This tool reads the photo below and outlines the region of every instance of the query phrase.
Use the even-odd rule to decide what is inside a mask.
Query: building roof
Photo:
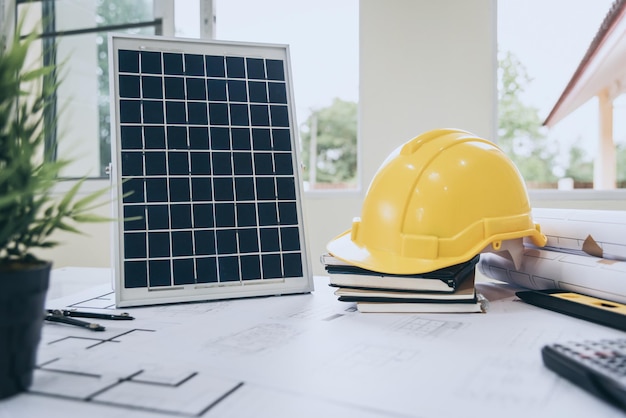
[[[553,126],[604,89],[608,88],[613,97],[626,90],[626,0],[615,0],[600,27],[579,65],[561,95],[545,120],[543,124],[547,126]]]

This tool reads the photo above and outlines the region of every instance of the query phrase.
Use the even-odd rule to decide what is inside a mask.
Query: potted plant
[[[51,154],[43,151],[46,131],[55,128],[55,121],[43,115],[52,103],[50,99],[59,85],[53,78],[55,67],[38,65],[27,69],[27,55],[36,39],[35,35],[20,39],[22,24],[18,23],[15,36],[10,39],[0,41],[0,400],[27,389],[31,385],[44,314],[44,306],[52,262],[33,255],[33,249],[52,247],[58,245],[51,237],[55,231],[61,230],[79,233],[77,223],[109,220],[91,213],[92,209],[102,204],[97,202],[107,189],[83,196],[78,193],[83,181],[79,181],[62,197],[53,193],[60,180],[60,170],[68,164],[67,160],[51,158]]]

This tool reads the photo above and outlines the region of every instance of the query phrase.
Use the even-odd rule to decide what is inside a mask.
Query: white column
[[[174,0],[154,0],[153,7],[154,19],[161,18],[162,20],[162,28],[161,33],[157,33],[157,35],[162,35],[168,37],[173,37],[175,33],[175,11]]]
[[[200,39],[214,39],[216,31],[215,0],[200,0],[199,10],[200,24]]]
[[[497,85],[496,0],[360,0],[360,68],[359,127],[363,184],[366,188],[380,164],[393,149],[423,132],[438,128],[456,128],[466,130],[490,140],[496,141],[497,113]]]
[[[613,104],[611,96],[608,89],[605,89],[598,94],[599,104],[599,134],[598,151],[594,166],[594,189],[603,190],[616,189],[616,158],[615,145],[613,139]]]

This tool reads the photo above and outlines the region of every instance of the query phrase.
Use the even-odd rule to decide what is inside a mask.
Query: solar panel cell
[[[153,74],[162,74],[161,57],[161,52],[142,51],[140,54],[140,67],[142,73]]]
[[[142,131],[140,126],[125,126],[121,128],[121,146],[122,150],[135,149],[143,149]]]
[[[169,182],[170,202],[189,202],[191,199],[190,187],[190,183],[188,178],[170,178]]]
[[[241,264],[242,280],[257,280],[261,278],[260,259],[257,255],[252,255],[250,256],[240,256]]]
[[[165,74],[176,75],[180,75],[184,74],[183,67],[183,58],[182,54],[174,53],[163,53],[163,58],[164,70]]]
[[[119,86],[120,93],[120,97],[131,98],[140,98],[141,89],[140,86],[140,81],[139,77],[135,76],[125,75],[120,75]]]
[[[173,273],[174,285],[194,284],[196,280],[194,270],[194,262],[193,258],[186,258],[182,259],[173,259]]]
[[[269,100],[272,104],[273,103],[287,104],[287,96],[286,87],[284,83],[276,83],[270,82],[269,84],[268,82]]]
[[[244,58],[242,57],[226,56],[227,77],[232,78],[245,78],[245,71]]]
[[[283,277],[282,269],[281,256],[278,254],[266,254],[261,256],[262,268],[262,272],[263,278],[270,279]]]
[[[247,128],[231,128],[232,145],[232,149],[237,150],[251,150],[250,130]]]
[[[285,81],[285,75],[283,61],[281,60],[268,59],[266,61],[267,75],[267,79],[270,80]]]
[[[265,150],[272,150],[271,139],[271,133],[270,129],[264,128],[253,128],[252,133],[253,149],[262,151]]]
[[[281,246],[282,251],[300,251],[300,244],[299,231],[297,227],[290,227],[284,228],[280,228]]]
[[[257,103],[268,103],[267,88],[267,84],[264,82],[252,82],[252,81],[248,83],[250,102]]]
[[[251,201],[255,200],[255,188],[254,181],[253,177],[234,177],[235,185],[236,201]]]
[[[171,229],[183,229],[192,227],[191,206],[190,204],[171,204],[170,207]]]
[[[229,125],[228,109],[228,105],[225,103],[217,103],[209,102],[209,118],[211,125]]]
[[[213,199],[212,188],[212,184],[210,178],[198,177],[194,177],[191,179],[192,183],[192,201],[210,201]]]
[[[167,187],[167,179],[163,177],[161,178],[145,178],[146,196],[146,202],[168,202]]]
[[[249,227],[257,225],[257,211],[254,203],[236,203],[237,223],[237,227]]]
[[[187,120],[185,106],[185,102],[173,101],[166,101],[165,106],[166,110],[165,111],[167,122],[169,124],[186,124]]]
[[[227,256],[218,258],[219,277],[221,281],[225,282],[229,282],[240,281],[240,273],[239,268],[238,257],[234,256]]]
[[[205,150],[209,149],[209,132],[207,127],[197,127],[189,127],[189,148],[199,150]]]
[[[235,152],[232,154],[233,158],[233,168],[235,176],[244,175],[252,175],[253,173],[252,157],[251,157],[250,153],[242,152]]]
[[[213,208],[213,204],[193,204],[193,226],[196,228],[211,228],[215,226],[214,219]]]
[[[247,74],[249,79],[265,79],[265,73],[264,60],[259,58],[252,58],[248,57],[246,60],[247,70]]]
[[[204,57],[199,54],[184,54],[185,70],[185,74],[191,76],[204,76]]]
[[[170,286],[171,284],[171,268],[169,260],[149,260],[148,264],[149,274],[149,286],[153,287]]]
[[[216,203],[215,206],[215,223],[217,228],[223,227],[230,228],[235,227],[235,207],[233,203]]]
[[[197,258],[196,261],[197,281],[200,283],[214,283],[218,281],[217,270],[217,262],[216,258],[212,257],[208,258]]]
[[[169,232],[148,232],[148,253],[151,258],[168,257],[170,256],[170,243]]]
[[[207,97],[206,84],[204,78],[186,78],[187,90],[187,99],[192,100],[200,100],[205,101]]]
[[[228,96],[228,101],[233,102],[247,102],[248,100],[246,90],[246,82],[239,80],[227,80]]]
[[[161,77],[149,76],[141,76],[141,94],[143,98],[162,99],[163,97],[163,83]],[[135,96],[128,96],[131,97],[139,97],[139,95]]]
[[[125,256],[127,259],[138,258],[145,258],[147,253],[146,250],[146,233],[124,233],[124,240]]]
[[[166,152],[145,152],[146,171],[146,175],[150,176],[153,175],[166,175]],[[143,156],[138,153],[135,153],[135,158]],[[142,173],[136,174],[129,174],[132,175],[141,175]]]
[[[137,100],[120,100],[120,123],[141,123],[141,102]]]
[[[187,140],[187,128],[183,126],[167,126],[167,148],[171,150],[172,149],[188,149]]]
[[[146,207],[147,211],[148,226],[149,230],[169,229],[169,207],[166,205],[149,205]]]
[[[217,254],[232,254],[237,253],[237,235],[235,230],[231,229],[217,229],[216,232]]]
[[[125,277],[124,286],[127,288],[143,288],[147,287],[147,263],[144,261],[124,261],[124,267]]]
[[[195,248],[195,254],[202,255],[216,255],[215,238],[215,232],[211,230],[196,230],[194,232],[195,242],[194,240]]]
[[[119,71],[122,72],[139,73],[139,52],[132,50],[119,50]]]
[[[207,104],[202,102],[187,102],[188,114],[188,120],[189,124],[194,125],[207,125],[208,123]]]
[[[208,100],[213,101],[227,101],[226,85],[226,81],[222,79],[208,79],[207,82]]]
[[[188,175],[190,171],[189,162],[189,153],[185,152],[175,151],[169,151],[167,156],[168,162],[167,166],[169,171],[169,175]]]
[[[291,138],[288,129],[272,129],[273,145],[273,149],[277,151],[292,151],[291,142]]]
[[[177,99],[181,100],[185,99],[185,94],[184,79],[180,77],[165,77],[164,81],[165,99]]]
[[[250,107],[250,118],[252,126],[269,126],[269,109],[267,105],[252,104]]]
[[[176,231],[172,233],[172,256],[176,257],[185,256],[189,256],[193,255],[192,235],[192,231]]]
[[[161,149],[165,148],[165,131],[164,126],[144,126],[144,136],[145,148],[150,149]]]
[[[253,229],[250,228],[246,229],[238,229],[239,243],[239,253],[255,253],[259,251],[259,234],[258,229]]]
[[[124,231],[144,230],[146,229],[145,206],[143,205],[126,205],[124,208]]]
[[[286,253],[282,255],[283,262],[284,272],[285,277],[301,277],[303,274],[303,269],[301,259],[299,254],[295,253]]]

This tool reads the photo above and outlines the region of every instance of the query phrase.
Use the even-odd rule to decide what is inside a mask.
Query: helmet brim
[[[338,259],[358,267],[386,274],[417,274],[429,272],[469,261],[493,242],[511,239],[527,237],[538,247],[544,247],[548,238],[537,228],[535,229],[493,236],[488,240],[479,244],[473,252],[467,253],[463,256],[442,258],[428,259],[402,256],[392,252],[370,249],[355,243],[351,238],[351,229],[347,230],[330,241],[327,245],[328,252]]]

